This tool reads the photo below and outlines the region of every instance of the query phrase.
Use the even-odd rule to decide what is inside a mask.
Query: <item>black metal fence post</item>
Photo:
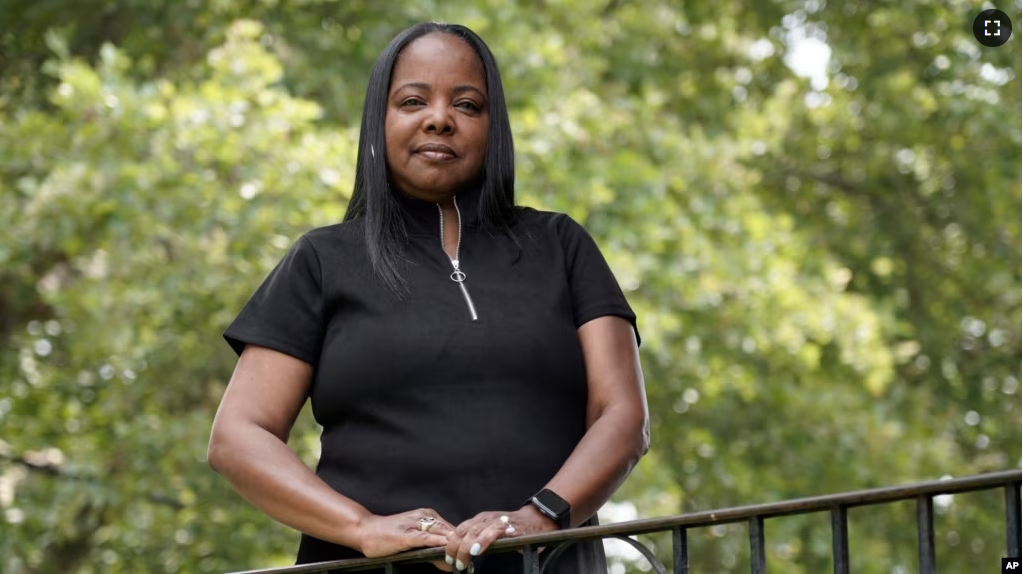
[[[688,547],[687,530],[683,527],[675,527],[672,529],[673,551],[673,574],[689,574]]]
[[[831,519],[832,529],[834,574],[849,574],[848,522],[847,517],[847,508],[842,505],[832,507],[831,514]]]
[[[533,545],[528,545],[523,548],[523,574],[540,574],[540,566],[537,548]]]
[[[761,516],[755,516],[749,519],[749,526],[751,569],[751,574],[767,574],[766,561],[764,531],[764,518]]]
[[[934,538],[933,517],[933,498],[929,495],[917,495],[917,517],[919,560],[919,574],[936,574]]]
[[[1021,557],[1021,503],[1020,494],[1021,482],[1008,483],[1005,487],[1006,515],[1007,551],[1007,556],[1017,558]]]

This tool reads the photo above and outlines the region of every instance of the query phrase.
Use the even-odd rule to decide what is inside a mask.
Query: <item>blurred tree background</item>
[[[363,94],[372,62],[394,34],[415,21],[463,22],[485,37],[501,64],[516,134],[519,203],[570,213],[595,235],[640,317],[655,446],[608,509],[608,517],[656,516],[1020,467],[1021,130],[1020,47],[1016,36],[1000,48],[984,48],[972,37],[971,21],[987,4],[959,0],[583,1],[371,2],[367,0],[0,0],[0,570],[7,573],[217,572],[288,564],[298,537],[252,510],[204,461],[209,426],[236,359],[219,334],[288,246],[306,229],[340,220],[351,189]],[[967,572],[1005,555],[1001,496],[983,493],[938,499],[938,554],[944,572]],[[862,573],[904,573],[917,569],[913,508],[897,505],[850,512],[853,569]],[[808,574],[831,571],[828,517],[809,516],[767,522],[768,559],[773,571]],[[745,526],[721,526],[691,532],[693,572],[748,572]],[[317,428],[306,413],[291,443],[311,463],[317,455]],[[627,553],[615,557],[615,573],[646,568]],[[1000,7],[1019,25],[1021,1]],[[664,553],[671,548],[656,536],[646,539]]]

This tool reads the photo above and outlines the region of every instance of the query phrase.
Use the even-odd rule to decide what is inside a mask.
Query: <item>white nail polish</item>
[[[445,559],[446,563],[450,565],[454,563],[454,559],[453,557],[449,555],[445,555]]]
[[[456,560],[455,565],[456,570],[461,571],[465,569],[465,565],[459,560]]]
[[[479,556],[481,550],[481,546],[479,543],[475,543],[470,549],[470,554],[473,556]]]

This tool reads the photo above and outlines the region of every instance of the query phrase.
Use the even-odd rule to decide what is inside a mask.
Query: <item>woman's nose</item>
[[[454,131],[454,123],[452,118],[446,105],[433,104],[428,110],[427,116],[424,120],[423,129],[430,133],[449,133]]]

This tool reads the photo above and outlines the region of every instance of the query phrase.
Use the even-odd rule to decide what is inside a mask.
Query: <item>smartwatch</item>
[[[543,489],[526,502],[533,505],[537,510],[556,523],[559,529],[565,529],[570,527],[570,515],[571,507],[569,503],[552,491],[548,489]]]

